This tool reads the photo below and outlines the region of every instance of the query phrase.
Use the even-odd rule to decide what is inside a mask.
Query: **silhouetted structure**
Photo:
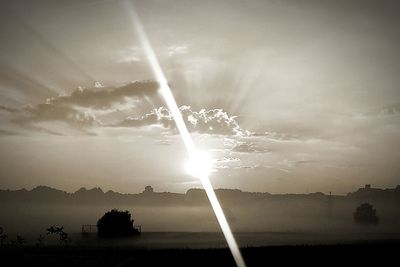
[[[354,220],[356,223],[363,224],[369,224],[374,225],[378,224],[379,220],[378,216],[376,215],[376,211],[371,204],[367,203],[363,203],[358,207],[357,208],[353,215],[354,216]]]
[[[81,231],[82,235],[87,235],[92,233],[96,231],[97,231],[97,225],[96,225],[85,224],[81,226]]]
[[[131,219],[131,215],[129,211],[120,211],[117,209],[113,209],[105,213],[97,222],[98,236],[103,237],[115,237],[128,236],[140,233],[140,228],[135,228],[133,224],[134,220]]]

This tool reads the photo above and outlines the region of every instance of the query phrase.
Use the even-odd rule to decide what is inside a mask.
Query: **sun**
[[[210,156],[207,152],[199,150],[197,150],[191,154],[189,159],[186,163],[185,168],[187,173],[195,177],[200,178],[204,178],[209,176],[212,170],[212,161]]]

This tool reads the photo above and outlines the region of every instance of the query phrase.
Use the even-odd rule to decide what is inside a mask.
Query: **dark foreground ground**
[[[159,249],[149,250],[124,247],[99,247],[55,246],[41,247],[28,246],[24,247],[0,247],[0,266],[211,266],[236,266],[228,249]],[[299,266],[321,266],[326,265],[347,266],[351,265],[358,266],[366,265],[371,266],[397,266],[400,249],[400,241],[386,241],[382,240],[373,242],[341,245],[284,246],[278,246],[251,248],[243,248],[241,251],[248,266],[269,266],[273,264]]]

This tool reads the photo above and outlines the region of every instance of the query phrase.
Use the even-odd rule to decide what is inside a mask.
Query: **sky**
[[[77,0],[63,1],[12,1],[0,0],[0,189],[32,188],[38,185],[46,185],[72,192],[81,187],[95,187],[127,193],[141,192],[146,185],[152,185],[156,191],[185,192],[188,188],[201,187],[201,183],[185,171],[187,155],[170,113],[166,108],[136,32],[134,22],[128,9],[133,6],[140,17],[196,145],[211,154],[214,168],[210,178],[214,187],[278,193],[303,193],[320,191],[325,193],[344,194],[367,184],[377,187],[393,187],[400,183],[400,22],[398,1],[319,0],[243,1],[133,1],[131,6],[124,1]]]

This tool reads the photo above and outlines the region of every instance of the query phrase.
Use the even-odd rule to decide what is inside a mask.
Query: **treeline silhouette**
[[[98,204],[110,203],[117,204],[154,205],[162,206],[167,205],[209,205],[207,197],[203,189],[189,189],[185,194],[166,192],[155,192],[151,186],[147,186],[145,190],[141,193],[135,194],[126,194],[110,191],[105,192],[99,188],[88,189],[82,188],[73,193],[69,193],[64,191],[45,186],[38,186],[30,190],[23,189],[17,190],[0,190],[0,201],[4,203],[9,202],[15,203],[20,202],[36,202],[49,204],[74,204],[89,203]],[[236,189],[215,189],[216,194],[220,200],[227,204],[236,205],[247,205],[250,203],[256,203],[265,200],[318,200],[322,201],[343,200],[378,201],[400,202],[400,186],[388,189],[371,188],[368,184],[366,186],[346,195],[332,195],[319,192],[306,194],[275,194],[256,192],[246,192]]]

